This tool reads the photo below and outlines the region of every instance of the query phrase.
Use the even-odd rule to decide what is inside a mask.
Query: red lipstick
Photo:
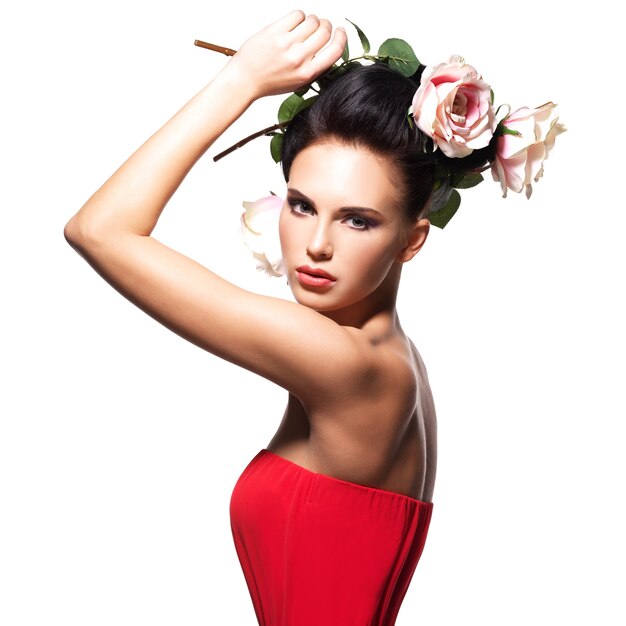
[[[296,268],[296,274],[299,281],[302,284],[310,286],[315,286],[319,287],[332,285],[336,280],[336,278],[321,268],[314,268],[304,265],[306,266],[300,266]]]

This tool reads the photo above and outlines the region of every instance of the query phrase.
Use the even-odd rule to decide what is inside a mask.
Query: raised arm
[[[221,134],[256,100],[264,96],[290,92],[307,83],[330,67],[341,55],[346,39],[345,31],[337,29],[331,41],[332,27],[328,21],[312,16],[305,17],[303,11],[293,11],[247,40],[217,76],[194,97],[170,120],[132,155],[90,199],[67,224],[65,234],[71,243],[86,237],[111,231],[150,235],[164,207],[192,167]]]
[[[178,334],[206,350],[276,382],[305,401],[313,399],[321,390],[328,392],[339,378],[360,384],[371,372],[367,341],[354,329],[345,328],[313,310],[299,304],[248,292],[223,279],[200,264],[150,237],[162,210],[194,164],[221,133],[259,97],[293,91],[325,71],[340,57],[346,43],[345,31],[337,30],[331,39],[331,23],[295,10],[247,40],[222,71],[139,149],[96,192],[64,227],[67,241],[116,289],[141,309]]]

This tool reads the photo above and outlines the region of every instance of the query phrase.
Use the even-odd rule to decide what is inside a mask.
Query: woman
[[[417,254],[428,237],[427,205],[434,186],[434,164],[420,146],[419,130],[409,127],[405,115],[416,85],[385,67],[355,69],[323,93],[316,104],[296,118],[285,135],[281,162],[289,187],[280,218],[280,238],[287,277],[297,303],[246,292],[150,236],[165,205],[196,161],[258,97],[290,92],[318,77],[340,58],[346,44],[346,32],[315,16],[295,10],[247,40],[219,74],[122,165],[65,226],[66,239],[107,281],[143,310],[176,333],[208,351],[269,379],[289,391],[284,417],[273,439],[246,467],[232,493],[231,516],[234,540],[260,624],[299,626],[307,624],[393,624],[425,542],[430,519],[436,467],[436,428],[435,411],[424,364],[401,326],[395,306],[402,266]],[[350,126],[350,119],[374,120],[385,114],[379,130],[364,122]],[[396,126],[382,139],[390,122]]]

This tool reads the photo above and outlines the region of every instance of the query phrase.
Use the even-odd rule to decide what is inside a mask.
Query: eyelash
[[[350,215],[345,218],[348,219],[356,219],[361,221],[365,225],[362,227],[357,227],[351,226],[355,230],[369,230],[374,224],[365,218],[359,215]],[[305,206],[311,208],[307,203],[302,201],[296,200],[287,200],[290,207],[292,214],[301,216],[302,215],[307,215],[307,213],[302,213],[295,210],[295,206]]]

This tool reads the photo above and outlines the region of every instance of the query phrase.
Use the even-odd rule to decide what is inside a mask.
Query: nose
[[[328,259],[332,257],[333,251],[329,230],[329,226],[324,224],[322,220],[319,220],[307,246],[307,253],[313,258],[321,258]]]

